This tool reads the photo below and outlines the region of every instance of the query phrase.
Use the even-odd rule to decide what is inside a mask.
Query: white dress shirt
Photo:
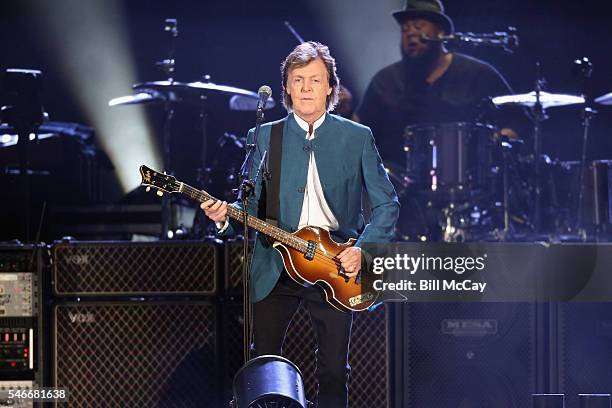
[[[328,205],[324,196],[317,169],[314,152],[311,148],[309,155],[309,163],[307,177],[307,183],[305,187],[302,209],[298,225],[298,229],[308,226],[315,226],[330,231],[338,230],[338,222]],[[309,124],[294,113],[293,115],[297,123],[305,132],[305,136],[306,140],[313,140],[316,136],[316,130],[325,120],[327,114],[324,114],[312,124],[312,133],[309,132]],[[229,223],[226,218],[226,223],[216,222],[217,227],[221,233],[228,227]]]
[[[305,187],[303,205],[298,225],[298,229],[308,226],[314,226],[331,231],[338,230],[338,222],[328,205],[324,196],[317,169],[314,152],[311,148],[309,151],[309,161],[307,177],[307,183]],[[309,124],[294,113],[294,117],[299,126],[306,132],[305,138],[312,141],[316,136],[316,130],[325,120],[327,114],[324,114],[312,124],[312,133],[309,133]]]

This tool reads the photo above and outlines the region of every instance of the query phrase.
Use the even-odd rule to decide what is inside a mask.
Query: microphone
[[[264,110],[268,100],[271,96],[272,94],[272,90],[269,86],[265,85],[263,85],[259,88],[258,93],[258,98],[257,109],[258,111],[262,111]]]
[[[439,35],[436,37],[430,37],[426,34],[421,34],[420,39],[422,42],[443,43],[452,43],[456,42],[457,38],[453,35]]]
[[[497,48],[502,48],[504,51],[512,53],[519,45],[519,38],[514,28],[510,27],[508,32],[481,33],[477,34],[469,32],[465,33],[458,32],[451,35],[441,35],[437,37],[430,37],[425,34],[420,35],[420,40],[424,42],[431,42],[455,45],[460,44],[466,44],[474,46],[485,46]]]

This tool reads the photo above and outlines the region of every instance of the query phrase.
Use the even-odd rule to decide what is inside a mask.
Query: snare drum
[[[495,136],[496,130],[494,126],[477,123],[455,122],[424,125],[408,126],[405,131],[405,145],[407,173],[414,179],[418,190],[435,193],[472,191],[484,188],[487,184],[492,171],[494,151],[497,145]]]

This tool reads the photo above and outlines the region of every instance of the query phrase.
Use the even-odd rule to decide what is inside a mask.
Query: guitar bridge
[[[308,242],[308,246],[306,252],[304,253],[304,257],[308,260],[310,261],[314,259],[316,248],[316,244],[314,241],[310,240]]]

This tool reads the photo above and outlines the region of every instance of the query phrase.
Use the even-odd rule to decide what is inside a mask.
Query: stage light
[[[231,408],[307,408],[307,402],[305,395],[302,374],[294,363],[280,356],[272,355],[265,355],[250,360],[236,373],[233,383],[233,390],[234,398],[230,404]]]
[[[124,191],[128,191],[139,185],[140,179],[138,169],[141,164],[145,163],[153,167],[161,167],[161,157],[155,143],[142,106],[108,107],[108,101],[117,96],[129,94],[132,86],[136,81],[134,62],[129,47],[128,23],[117,0],[65,0],[45,1],[26,1],[27,7],[37,7],[42,28],[61,65],[72,93],[82,105],[91,123],[96,129],[98,141],[113,163]]]
[[[400,28],[390,13],[403,8],[403,0],[336,0],[332,1],[322,0],[315,0],[313,9],[323,26],[332,31],[329,33],[337,39],[332,43],[339,44],[336,49],[331,49],[332,54],[345,63],[339,69],[340,75],[352,78],[355,88],[350,90],[355,94],[363,95],[366,87],[373,75],[380,69],[387,65],[400,59]]]

